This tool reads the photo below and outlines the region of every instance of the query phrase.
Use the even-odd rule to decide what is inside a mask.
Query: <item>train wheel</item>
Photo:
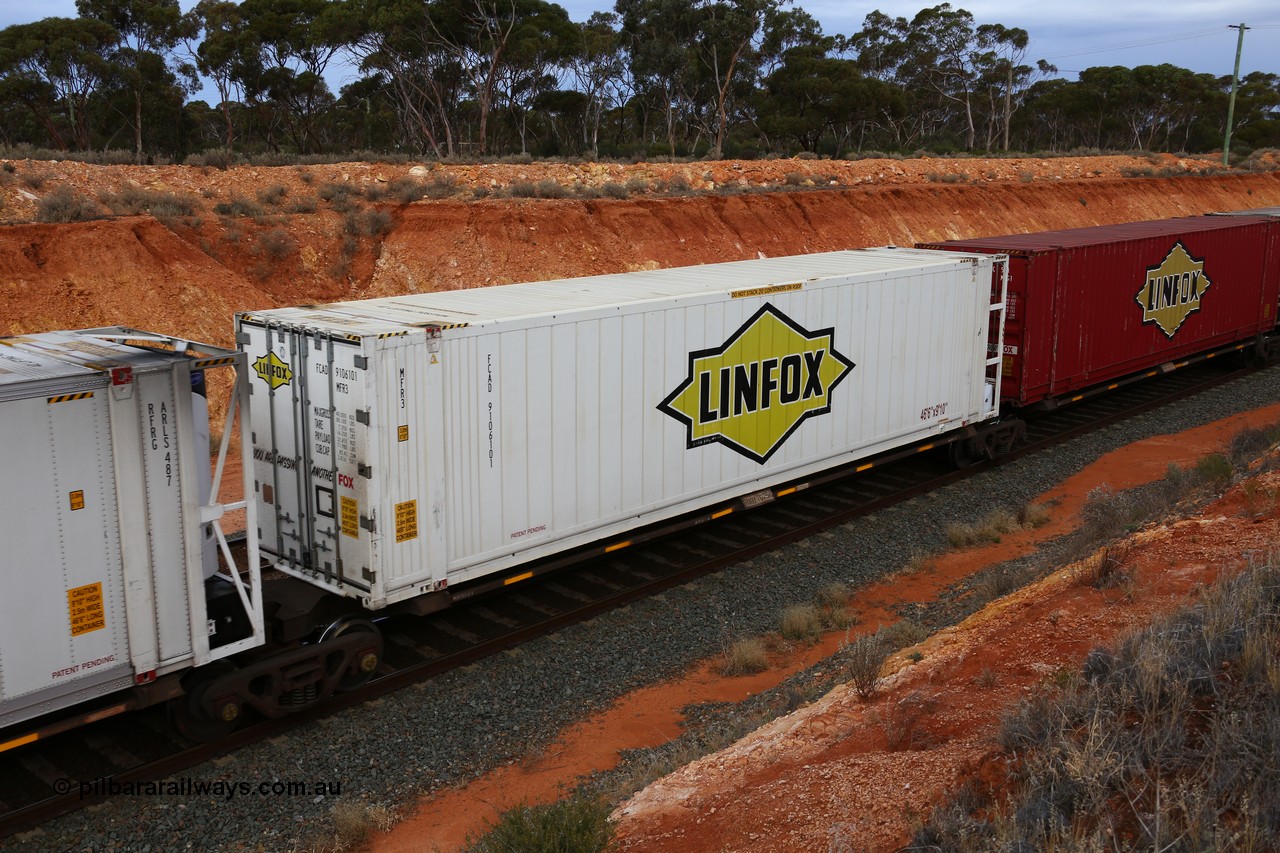
[[[225,661],[219,661],[197,670],[190,676],[185,686],[186,694],[169,702],[170,718],[178,731],[190,740],[203,743],[214,742],[228,735],[239,726],[242,709],[237,697],[214,697],[209,695],[209,688],[221,677],[235,670],[235,666]]]
[[[955,468],[962,469],[969,467],[987,458],[985,449],[980,439],[974,438],[965,438],[953,442],[948,446],[950,461]]]
[[[351,664],[338,682],[336,690],[342,692],[353,690],[368,682],[375,672],[381,660],[383,643],[379,628],[370,621],[352,617],[347,617],[336,621],[327,627],[320,638],[320,642],[355,633],[368,634],[368,644],[358,651]]]

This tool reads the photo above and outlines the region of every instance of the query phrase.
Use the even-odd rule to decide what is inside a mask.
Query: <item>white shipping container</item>
[[[252,383],[255,474],[261,499],[260,542],[280,569],[375,608],[458,584],[993,417],[999,359],[987,359],[988,345],[999,346],[1004,257],[886,248],[747,261],[274,310],[237,316],[238,340],[258,374]]]
[[[196,355],[189,342],[129,330],[107,329],[0,338],[0,463],[11,485],[0,492],[0,524],[3,528],[0,580],[9,592],[0,608],[0,728],[222,657],[262,643],[261,605],[255,546],[250,548],[252,569],[234,582],[244,603],[243,622],[253,631],[230,642],[217,635],[206,607],[206,579],[219,571],[214,547],[226,547],[220,520],[225,509],[244,508],[252,521],[255,506],[218,501],[210,462],[205,373],[243,363],[242,354],[208,348]],[[247,388],[240,386],[240,401],[247,399]]]

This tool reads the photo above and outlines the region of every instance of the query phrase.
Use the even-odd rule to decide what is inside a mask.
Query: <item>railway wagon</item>
[[[238,314],[236,340],[253,365],[252,428],[260,546],[280,570],[375,609],[410,600],[418,613],[444,606],[471,581],[522,580],[529,562],[597,542],[604,553],[629,544],[628,530],[703,508],[749,505],[763,490],[839,464],[935,437],[940,442],[996,415],[1000,363],[987,349],[999,346],[1005,275],[1002,257],[884,248],[754,260]]]
[[[1145,371],[1166,368],[1191,356],[1237,346],[1275,328],[1280,277],[1280,220],[1263,216],[1210,217],[1202,216],[1076,229],[920,244],[926,248],[995,253],[1009,256],[1009,291],[1004,333],[1002,399],[1013,406],[1048,404],[1087,388]]]
[[[224,512],[241,509],[253,525],[257,506],[242,499],[253,487],[247,470],[236,501],[219,500],[222,471],[232,434],[234,411],[249,399],[244,355],[171,337],[117,328],[0,338],[0,463],[11,485],[0,492],[0,581],[8,591],[0,616],[0,729],[83,703],[90,711],[12,740],[0,735],[0,752],[83,721],[180,696],[179,674],[263,643],[262,605],[256,543],[250,543],[247,563],[236,568],[221,528]],[[215,471],[210,466],[209,386],[230,389]],[[205,381],[230,371],[234,381]]]

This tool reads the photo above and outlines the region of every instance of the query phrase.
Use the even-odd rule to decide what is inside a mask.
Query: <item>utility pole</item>
[[[1228,166],[1229,156],[1229,149],[1232,130],[1234,109],[1239,79],[1239,72],[1244,33],[1248,28],[1243,22],[1238,25],[1229,25],[1228,28],[1238,29],[1239,33],[1231,89],[1223,149],[1223,157],[1222,162],[1224,166]]]

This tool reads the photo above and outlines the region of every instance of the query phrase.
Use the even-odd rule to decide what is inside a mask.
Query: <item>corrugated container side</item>
[[[1280,288],[1280,267],[1275,263],[1276,223],[1263,219],[1198,217],[1049,233],[973,239],[926,245],[933,248],[1010,254],[1010,283],[1005,331],[1003,398],[1021,406],[1066,394],[1201,352],[1247,339],[1274,327]]]
[[[951,424],[976,418],[981,407],[989,275],[976,285],[971,271],[924,274],[871,283],[824,283],[801,292],[751,299],[729,299],[643,311],[628,310],[549,326],[445,334],[442,357],[446,364],[448,566],[451,583],[485,572],[487,563],[578,537],[584,541],[783,478],[939,431],[940,416],[921,419],[922,408],[948,405]],[[766,463],[716,441],[689,448],[689,430],[658,407],[690,374],[691,354],[721,348],[767,304],[806,330],[833,329],[835,349],[855,365],[833,391],[832,412],[806,420],[773,451],[768,426],[741,438]]]
[[[984,406],[993,260],[982,256],[873,250],[817,260],[798,258],[821,274],[799,284],[778,260],[740,266],[756,283],[791,282],[729,293],[724,272],[714,267],[665,271],[634,285],[625,276],[613,278],[632,298],[611,304],[585,280],[496,288],[490,293],[439,294],[263,312],[238,318],[241,345],[262,369],[254,383],[254,473],[263,485],[262,542],[284,570],[375,608],[485,575],[880,451],[934,436],[985,416]],[[350,386],[329,391],[324,359],[341,359]],[[332,486],[338,524],[307,508]],[[330,409],[351,423],[348,439],[335,440],[327,428]],[[470,326],[429,320],[449,311],[478,317]],[[332,458],[339,462],[332,481],[316,460]],[[475,313],[489,306],[497,319]]]

